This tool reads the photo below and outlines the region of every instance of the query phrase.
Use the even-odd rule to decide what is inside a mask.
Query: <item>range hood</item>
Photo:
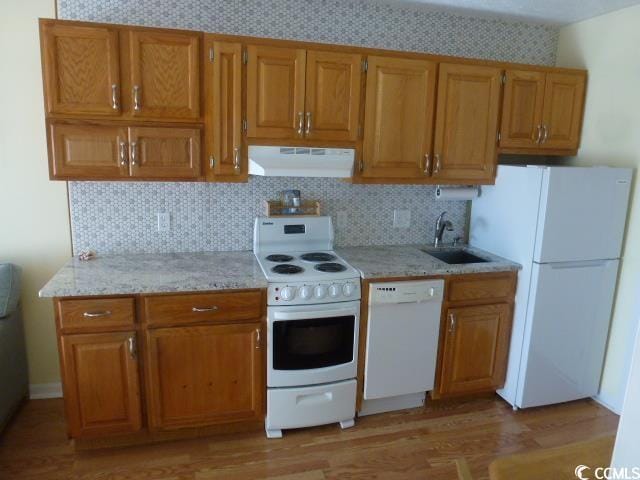
[[[348,178],[352,176],[355,153],[354,149],[332,148],[289,147],[271,146],[249,146],[248,152],[249,160],[249,174],[263,176],[314,177],[331,177]]]

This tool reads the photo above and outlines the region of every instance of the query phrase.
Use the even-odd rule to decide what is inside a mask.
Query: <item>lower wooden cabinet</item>
[[[108,435],[137,432],[141,427],[141,407],[139,385],[138,363],[136,347],[136,337],[134,332],[118,332],[112,333],[63,335],[60,340],[65,402],[69,434],[73,438],[96,437]]]
[[[153,429],[167,429],[190,426],[202,426],[220,423],[262,418],[264,389],[263,358],[260,323],[236,324],[162,328],[146,331],[146,361],[149,426]]]
[[[446,313],[444,337],[440,382],[440,395],[468,393],[494,390],[501,387],[505,377],[511,328],[511,305],[505,304],[484,305],[449,308]]]

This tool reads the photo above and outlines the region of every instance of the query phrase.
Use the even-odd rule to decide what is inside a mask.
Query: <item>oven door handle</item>
[[[318,318],[328,318],[346,316],[353,316],[357,317],[358,311],[351,308],[349,309],[331,310],[305,311],[291,312],[277,311],[273,312],[273,320],[287,320],[291,321]]]

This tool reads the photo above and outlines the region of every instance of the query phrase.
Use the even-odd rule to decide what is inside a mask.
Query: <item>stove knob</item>
[[[304,299],[302,300],[307,300],[311,298],[313,294],[312,288],[309,286],[304,285],[300,288],[298,293],[300,298]]]
[[[330,296],[335,298],[336,297],[340,296],[342,288],[341,290],[340,285],[335,284],[331,284],[328,290]]]
[[[323,285],[319,285],[315,287],[314,292],[314,297],[317,299],[321,299],[325,297],[327,293],[327,287]]]
[[[355,292],[356,288],[354,284],[350,282],[348,282],[343,285],[343,294],[348,297],[352,295]]]
[[[282,300],[287,301],[293,300],[295,296],[295,287],[285,287],[281,289],[280,296]]]

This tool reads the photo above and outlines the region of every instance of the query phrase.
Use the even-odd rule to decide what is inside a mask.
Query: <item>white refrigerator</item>
[[[517,262],[523,266],[519,273],[506,383],[498,393],[516,409],[564,402],[594,396],[598,393],[606,346],[626,218],[632,169],[597,167],[500,166],[498,168],[495,185],[482,187],[481,195],[471,203],[470,244]]]

